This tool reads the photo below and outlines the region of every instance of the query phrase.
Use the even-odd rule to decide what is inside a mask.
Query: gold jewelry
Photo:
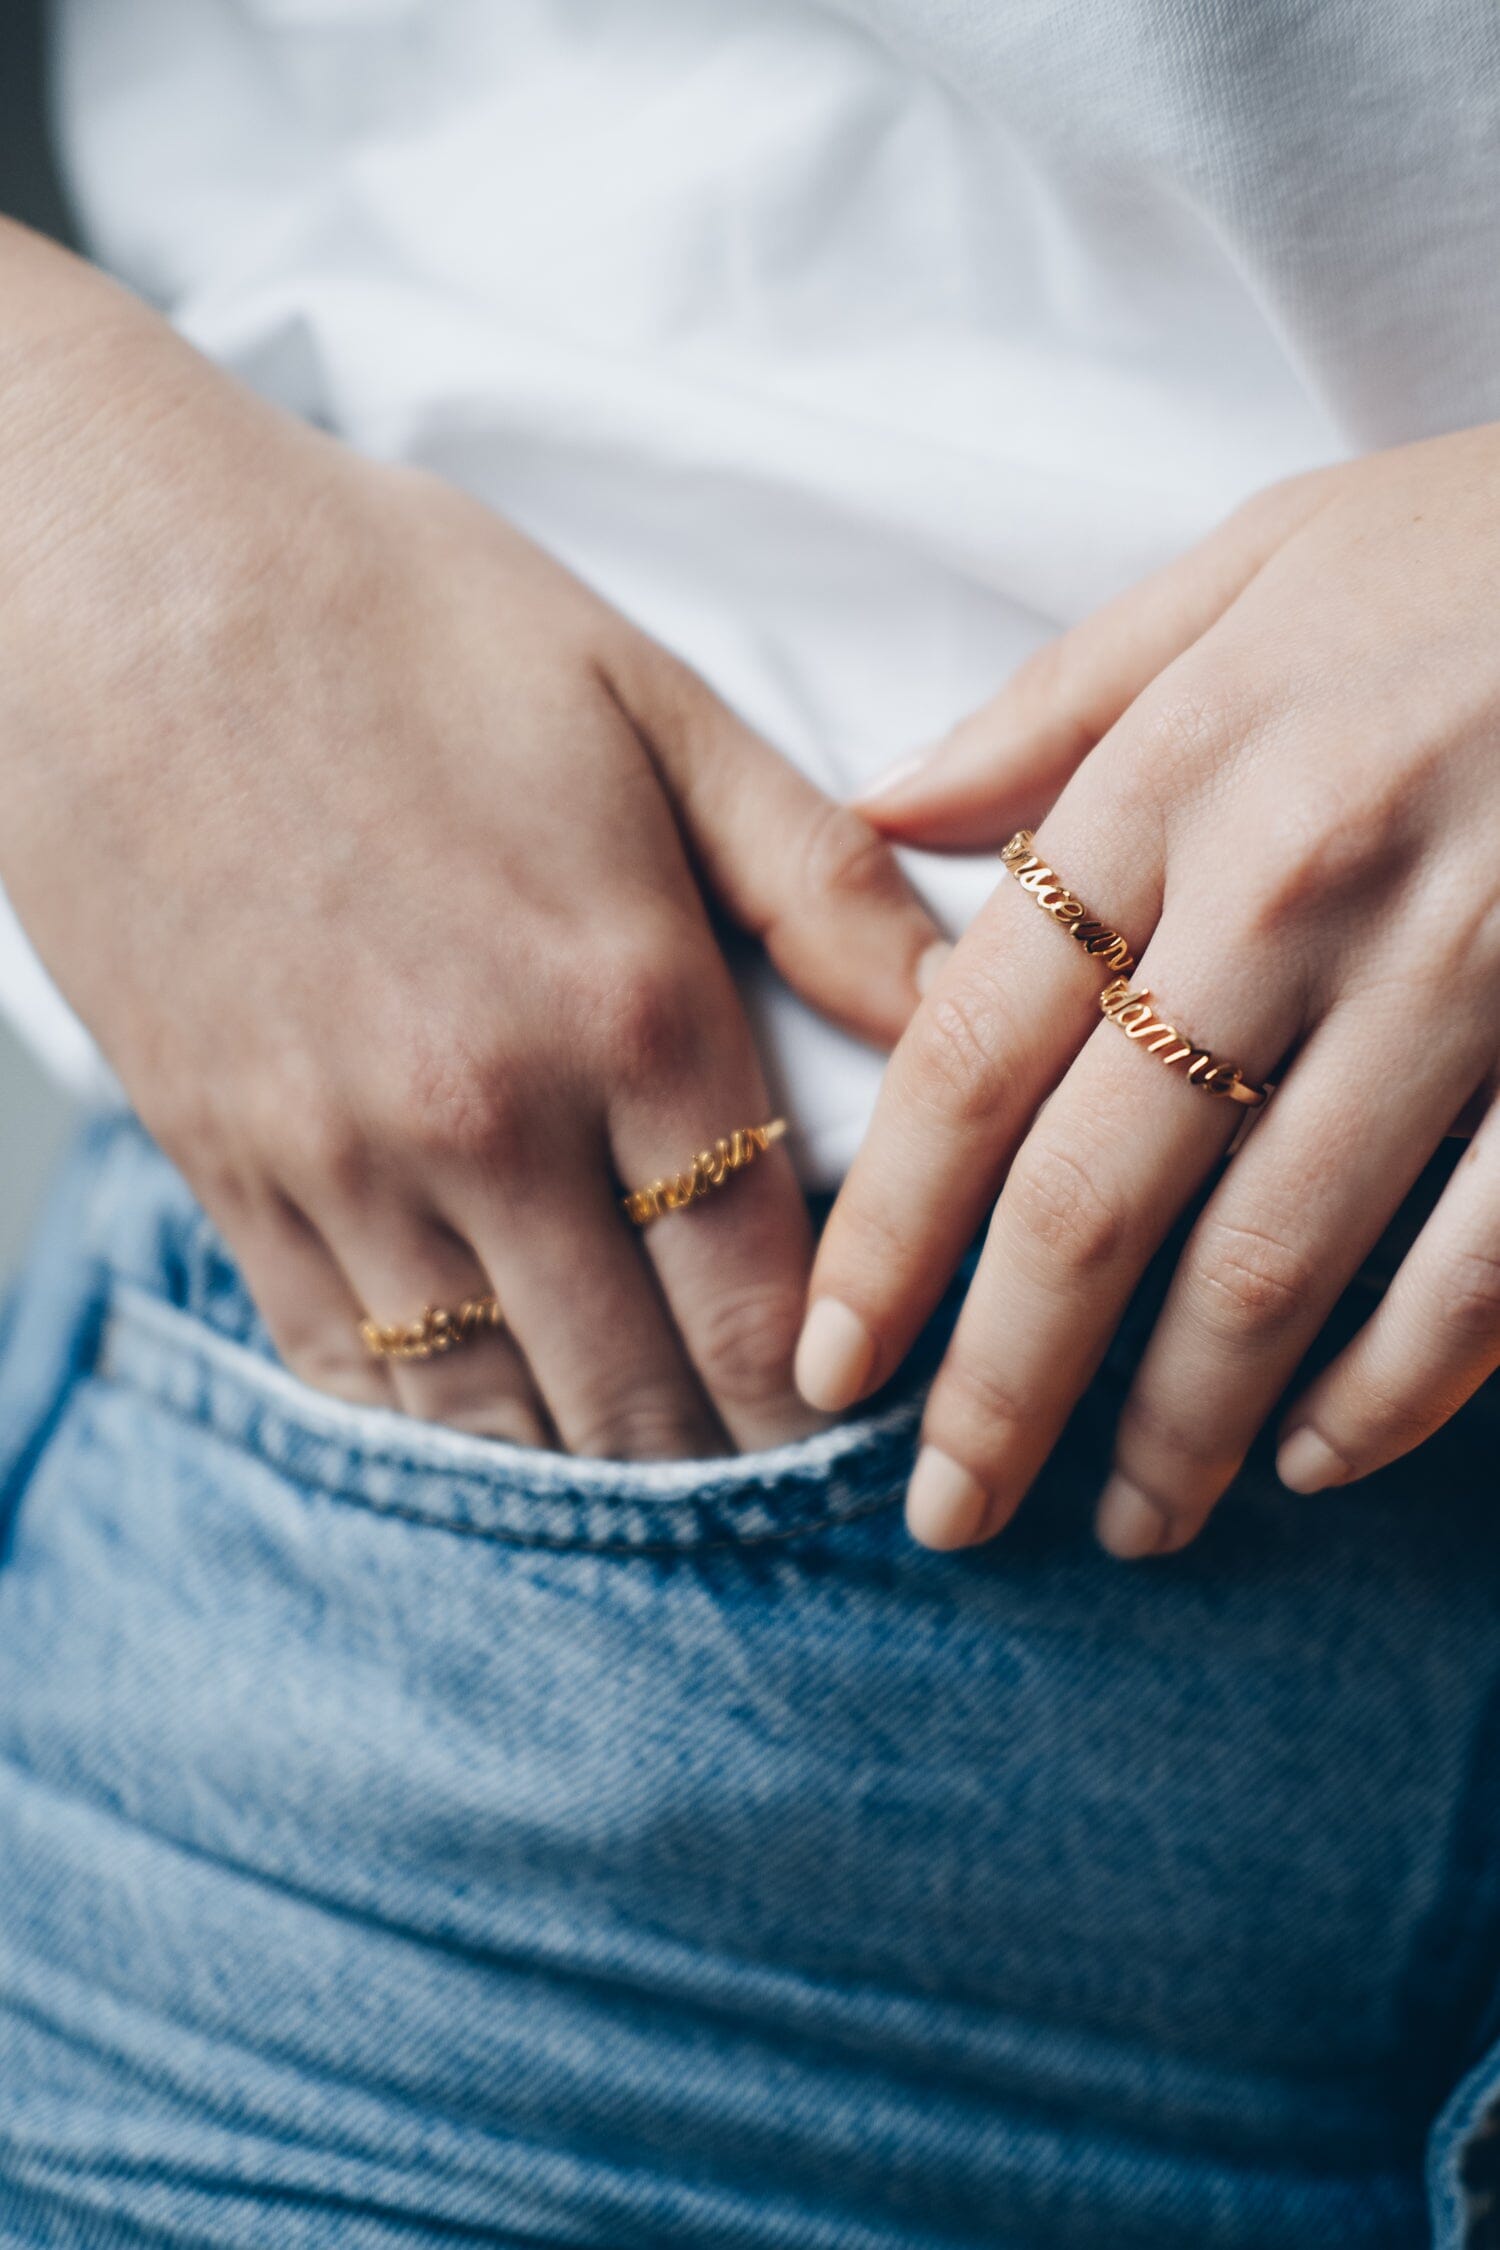
[[[1275,1088],[1270,1083],[1258,1087],[1247,1082],[1236,1067],[1216,1060],[1209,1052],[1199,1049],[1172,1025],[1153,1015],[1150,992],[1134,992],[1123,975],[1109,982],[1100,997],[1101,1012],[1124,1031],[1126,1036],[1157,1054],[1168,1067],[1186,1062],[1186,1079],[1206,1093],[1253,1109],[1262,1106]]]
[[[1043,863],[1034,852],[1034,832],[1020,829],[1001,850],[1000,860],[1036,904],[1083,946],[1084,950],[1117,972],[1128,973],[1136,964],[1127,941],[1120,933],[1090,916],[1083,902],[1062,885],[1052,869]]]
[[[427,1306],[414,1322],[386,1326],[368,1317],[359,1323],[359,1335],[373,1357],[403,1360],[424,1360],[454,1350],[484,1332],[503,1327],[504,1318],[495,1295],[489,1294],[466,1301],[455,1309]]]
[[[623,1197],[622,1210],[636,1226],[643,1227],[660,1216],[683,1209],[713,1189],[723,1186],[733,1173],[745,1167],[787,1132],[786,1119],[777,1117],[764,1125],[741,1129],[694,1155],[689,1168],[670,1178],[661,1178]]]

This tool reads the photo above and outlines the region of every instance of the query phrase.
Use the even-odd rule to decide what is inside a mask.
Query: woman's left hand
[[[1141,957],[1129,981],[1184,1040],[1279,1088],[1263,1114],[1208,1095],[1164,1054],[1100,1015],[1108,971],[1015,881],[1002,881],[931,990],[894,1056],[870,1133],[829,1221],[814,1272],[798,1377],[810,1403],[841,1410],[889,1378],[933,1308],[998,1189],[982,1258],[928,1406],[907,1521],[924,1543],[947,1548],[991,1538],[1021,1502],[1105,1350],[1150,1255],[1251,1115],[1255,1124],[1194,1225],[1123,1413],[1098,1534],[1122,1558],[1181,1549],[1203,1525],[1344,1289],[1441,1141],[1463,1116],[1476,1122],[1469,1148],[1377,1311],[1285,1415],[1277,1466],[1297,1493],[1349,1482],[1406,1453],[1444,1423],[1500,1364],[1500,440],[1494,425],[1375,456],[1273,487],[1186,557],[1042,651],[987,708],[861,808],[891,834],[929,848],[976,849],[1037,821],[1036,855]]]

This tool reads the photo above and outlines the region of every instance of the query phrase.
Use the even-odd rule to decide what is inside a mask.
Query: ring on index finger
[[[1001,862],[1031,899],[1092,956],[1119,974],[1125,974],[1135,967],[1135,957],[1123,934],[1092,916],[1081,900],[1065,886],[1034,850],[1034,832],[1019,829],[1000,852]]]

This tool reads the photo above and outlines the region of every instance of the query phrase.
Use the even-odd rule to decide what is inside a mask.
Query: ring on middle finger
[[[1135,965],[1135,958],[1124,935],[1093,917],[1080,899],[1063,885],[1053,870],[1034,851],[1034,832],[1025,829],[1017,831],[999,853],[1002,863],[1032,900],[1092,956],[1119,974],[1127,974]]]
[[[634,1225],[643,1228],[664,1215],[687,1208],[712,1190],[724,1186],[733,1175],[747,1166],[787,1133],[787,1121],[779,1116],[762,1125],[738,1129],[732,1135],[719,1138],[711,1148],[698,1151],[685,1170],[632,1191],[622,1199],[622,1209]]]

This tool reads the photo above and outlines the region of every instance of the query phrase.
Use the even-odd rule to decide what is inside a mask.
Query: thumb
[[[663,780],[706,895],[733,923],[761,941],[786,982],[821,1013],[858,1035],[888,1048],[900,1037],[935,969],[952,949],[898,866],[892,848],[861,814],[829,798],[726,707],[694,673],[650,646],[615,670],[611,683]]]
[[[925,850],[969,851],[995,848],[1020,826],[1035,826],[1084,758],[1161,671],[1214,625],[1287,536],[1311,514],[1322,498],[1324,478],[1316,474],[1271,488],[1251,501],[1201,543],[1029,657],[991,701],[959,722],[933,749],[896,767],[857,801],[857,809],[878,829]]]

